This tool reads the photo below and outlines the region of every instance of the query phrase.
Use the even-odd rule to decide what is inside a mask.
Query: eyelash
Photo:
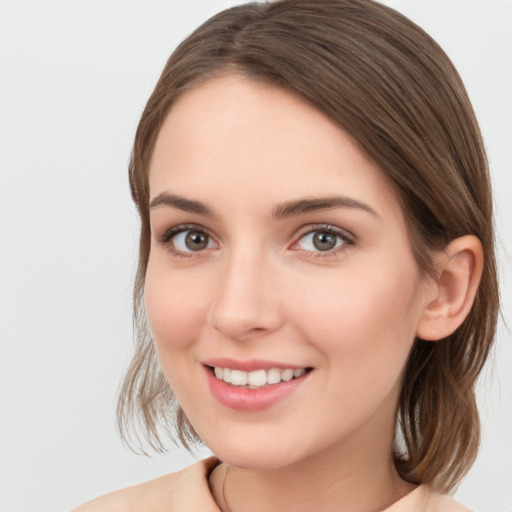
[[[325,233],[336,237],[342,240],[342,244],[332,250],[322,251],[310,251],[299,249],[291,249],[293,250],[300,251],[316,258],[323,258],[335,255],[346,250],[348,246],[354,245],[356,240],[354,236],[343,229],[327,224],[310,226],[308,230],[302,233],[292,245],[292,247],[297,244],[307,236],[314,233]],[[162,235],[158,241],[161,245],[166,246],[169,251],[175,256],[183,258],[188,258],[194,256],[194,251],[186,252],[180,251],[175,248],[171,242],[174,237],[183,232],[192,231],[212,239],[212,238],[204,228],[194,224],[181,224],[173,227],[169,229]],[[203,251],[197,251],[198,253]]]
[[[158,241],[161,245],[166,246],[169,251],[175,256],[182,258],[188,258],[194,256],[194,251],[186,252],[180,251],[175,248],[171,242],[173,238],[179,234],[184,232],[191,231],[205,236],[211,239],[212,238],[204,229],[197,225],[193,224],[181,224],[173,227],[169,229],[162,235]]]
[[[341,228],[328,224],[324,224],[322,225],[315,225],[301,234],[297,240],[291,245],[296,245],[308,235],[315,233],[325,233],[341,239],[342,243],[337,247],[331,250],[323,251],[309,251],[298,249],[294,249],[306,253],[311,257],[318,258],[322,258],[331,257],[347,250],[347,246],[355,245],[356,237]]]

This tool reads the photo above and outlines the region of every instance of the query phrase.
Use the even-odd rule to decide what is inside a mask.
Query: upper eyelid
[[[311,233],[322,230],[332,232],[341,236],[347,239],[347,241],[356,242],[357,238],[354,234],[347,230],[338,226],[324,223],[325,224],[311,224],[303,227],[297,230],[297,240]]]
[[[158,243],[164,244],[169,242],[173,236],[185,231],[196,231],[204,234],[215,240],[215,237],[210,233],[208,229],[198,224],[185,223],[176,225],[164,230],[162,234],[157,237]]]

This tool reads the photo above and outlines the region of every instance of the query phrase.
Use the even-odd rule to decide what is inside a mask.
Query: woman
[[[140,258],[134,294],[139,343],[120,396],[119,415],[122,432],[130,435],[129,415],[139,415],[149,445],[160,450],[172,425],[184,446],[200,439],[217,455],[184,471],[95,500],[77,510],[238,510],[467,511],[444,493],[453,489],[475,459],[479,436],[474,386],[493,341],[498,305],[492,224],[492,204],[486,159],[477,123],[459,76],[444,53],[427,34],[395,11],[368,0],[283,0],[268,4],[245,4],[214,16],[182,43],[169,60],[140,120],[130,170],[131,189],[141,217]]]

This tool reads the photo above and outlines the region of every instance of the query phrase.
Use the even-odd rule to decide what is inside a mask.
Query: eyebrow
[[[341,196],[332,196],[320,198],[303,198],[282,203],[274,207],[271,214],[272,219],[277,220],[321,210],[330,209],[339,207],[357,209],[368,213],[378,218],[381,218],[376,211],[366,204],[352,198]],[[213,218],[215,215],[212,209],[204,203],[168,193],[161,193],[152,200],[149,205],[150,209],[162,206],[170,206],[185,211]]]
[[[213,211],[206,205],[198,201],[187,199],[183,197],[165,193],[161,193],[152,200],[149,205],[150,209],[162,206],[169,206],[188,212],[195,213],[209,217],[214,217]]]
[[[374,209],[362,202],[345,196],[333,196],[321,198],[305,198],[284,203],[278,205],[273,209],[271,217],[274,219],[281,219],[297,215],[308,213],[319,210],[330,209],[338,207],[357,209],[371,214],[376,217],[380,217]]]

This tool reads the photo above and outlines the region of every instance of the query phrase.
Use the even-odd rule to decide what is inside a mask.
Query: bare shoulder
[[[171,473],[147,482],[112,492],[88,502],[72,510],[72,512],[180,512],[184,510],[219,511],[211,495],[208,482],[208,477],[211,471],[221,462],[213,456],[176,473]]]
[[[92,500],[72,510],[71,512],[134,512],[144,510],[151,510],[155,512],[169,512],[176,481],[179,477],[179,473],[172,473],[144,483],[118,490]]]

